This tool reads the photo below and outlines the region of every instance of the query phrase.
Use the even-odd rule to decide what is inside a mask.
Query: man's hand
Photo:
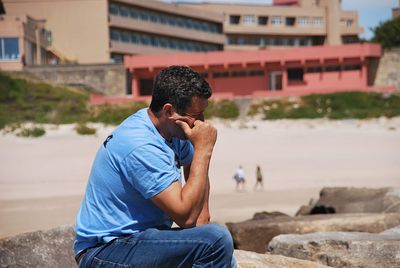
[[[215,144],[217,137],[217,132],[216,128],[209,123],[198,120],[194,121],[192,129],[186,121],[180,120],[176,120],[176,124],[181,127],[184,132],[186,136],[192,143],[196,151],[197,150],[201,150],[206,149],[211,152]]]

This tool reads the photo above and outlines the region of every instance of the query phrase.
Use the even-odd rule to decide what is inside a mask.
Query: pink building
[[[97,96],[93,96],[92,103],[97,104],[102,103],[127,102],[137,100],[145,100],[149,98],[152,92],[153,78],[161,69],[171,65],[185,65],[191,67],[203,75],[208,81],[213,89],[213,98],[231,98],[247,96],[257,97],[278,96],[295,96],[316,93],[328,93],[342,91],[367,91],[374,90],[391,91],[393,88],[377,88],[372,86],[375,76],[377,63],[381,55],[381,46],[374,44],[352,44],[350,45],[308,47],[280,49],[269,49],[254,51],[230,51],[199,53],[180,53],[164,55],[142,55],[125,57],[125,66],[129,71],[132,77],[131,96],[126,98],[109,98]]]

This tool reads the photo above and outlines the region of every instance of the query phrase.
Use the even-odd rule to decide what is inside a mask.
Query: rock
[[[313,209],[315,214],[318,212],[329,211],[337,213],[381,213],[400,212],[400,188],[380,188],[376,189],[358,188],[334,187],[336,188],[323,188],[320,193],[320,198],[315,204],[307,206],[302,206],[296,214],[297,215],[305,215],[312,214]]]
[[[0,242],[0,267],[6,267],[10,268],[19,267],[28,267],[32,268],[37,267],[51,267],[64,268],[76,267],[73,251],[73,243],[75,235],[72,225],[66,225],[46,231],[38,231],[30,233],[21,234],[13,237],[1,239]]]
[[[273,254],[277,254],[300,259],[314,261],[332,267],[343,267],[350,268],[361,267],[370,268],[383,267],[388,268],[400,267],[400,234],[376,234],[356,232],[325,232],[316,233],[299,235],[280,235],[274,238],[270,243],[268,249]]]
[[[301,234],[317,232],[323,232],[346,231],[378,233],[390,228],[400,225],[400,213],[370,214],[363,214],[335,214],[313,215],[293,217],[281,216],[259,220],[250,220],[238,223],[228,223],[226,224],[233,237],[235,248],[239,249],[252,251],[260,253],[265,253],[269,242],[274,237],[281,234]]]
[[[399,235],[400,237],[400,225],[399,225],[395,227],[384,231],[379,234],[392,235],[397,235],[395,236]]]
[[[281,212],[273,211],[275,212],[269,212],[263,211],[261,212],[255,213],[253,216],[253,220],[257,220],[264,219],[272,218],[280,216],[282,216],[291,217]]]
[[[328,267],[319,263],[302,260],[297,259],[278,255],[265,254],[261,254],[253,252],[240,250],[235,250],[234,255],[236,259],[238,264],[238,268],[299,268],[323,268]]]

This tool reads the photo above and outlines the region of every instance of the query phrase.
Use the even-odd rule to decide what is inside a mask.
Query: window
[[[120,35],[119,31],[115,29],[111,29],[110,36],[111,40],[115,41],[119,41],[120,39]]]
[[[316,66],[312,67],[308,67],[306,71],[308,73],[321,73],[322,71],[322,67]]]
[[[283,23],[282,18],[283,17],[277,16],[273,16],[271,19],[271,24],[274,25],[281,25]]]
[[[117,15],[119,14],[118,10],[118,6],[112,3],[109,5],[109,13],[113,15]]]
[[[131,42],[134,43],[139,43],[139,36],[137,34],[133,33],[131,35]]]
[[[293,26],[295,25],[295,21],[296,21],[295,17],[287,17],[286,20],[286,26]]]
[[[141,42],[141,43],[145,45],[149,45],[150,43],[150,39],[148,35],[142,35],[140,36]]]
[[[125,6],[121,6],[119,10],[119,14],[122,16],[127,17],[129,17],[129,9],[126,7]]]
[[[354,19],[347,19],[346,22],[346,27],[351,27],[352,26],[354,21],[352,20]]]
[[[254,25],[255,23],[255,16],[253,15],[244,15],[243,20],[243,24],[246,25]]]
[[[289,68],[288,70],[287,68],[288,80],[290,82],[301,82],[303,81],[303,77],[304,73],[302,68]]]
[[[111,61],[115,63],[122,63],[123,61],[123,54],[118,54],[112,53],[111,56]]]
[[[130,17],[134,19],[138,19],[139,17],[139,12],[138,11],[134,9],[130,9]]]
[[[345,65],[343,68],[343,70],[347,71],[354,70],[361,70],[361,65],[359,64],[355,64],[353,65]]]
[[[231,74],[232,77],[242,77],[247,76],[247,75],[246,71],[233,71]]]
[[[148,15],[150,16],[150,21],[154,23],[157,23],[158,22],[158,18],[157,14],[156,14],[152,12]]]
[[[351,35],[349,36],[342,36],[342,43],[346,44],[353,43],[358,43],[359,41],[359,39],[357,35]]]
[[[0,60],[16,60],[20,58],[19,47],[19,42],[18,38],[0,38]]]
[[[258,25],[267,25],[268,21],[268,17],[266,16],[259,16],[258,19]]]
[[[323,18],[321,17],[314,17],[313,20],[313,25],[318,26],[322,26],[323,24]]]
[[[121,36],[121,40],[124,42],[130,42],[131,38],[130,39],[130,34],[127,32],[122,32]]]
[[[149,13],[146,11],[140,11],[140,19],[145,20],[143,21],[148,21],[150,18]]]
[[[153,83],[153,79],[140,79],[139,83],[140,85],[140,96],[148,96],[152,95]]]
[[[338,72],[342,69],[341,68],[340,66],[329,66],[325,68],[325,71],[328,72]]]
[[[299,17],[298,22],[299,25],[302,26],[306,26],[309,22],[309,21],[308,17]]]
[[[229,77],[229,72],[214,72],[213,74],[213,78],[218,78]]]
[[[248,75],[251,76],[264,76],[264,71],[262,70],[252,70],[248,72]]]
[[[229,23],[235,25],[239,24],[240,22],[240,15],[230,15],[229,19]]]

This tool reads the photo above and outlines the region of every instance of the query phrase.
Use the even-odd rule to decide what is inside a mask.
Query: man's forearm
[[[181,191],[181,201],[183,206],[182,209],[187,212],[184,212],[179,220],[184,226],[188,227],[195,226],[198,218],[203,208],[205,198],[207,190],[208,180],[208,170],[211,157],[211,151],[201,150],[195,150],[192,163],[190,167],[189,175],[185,184]]]
[[[207,177],[207,183],[206,192],[204,196],[203,207],[197,220],[196,226],[207,224],[210,222],[209,202],[210,184],[209,177]]]

